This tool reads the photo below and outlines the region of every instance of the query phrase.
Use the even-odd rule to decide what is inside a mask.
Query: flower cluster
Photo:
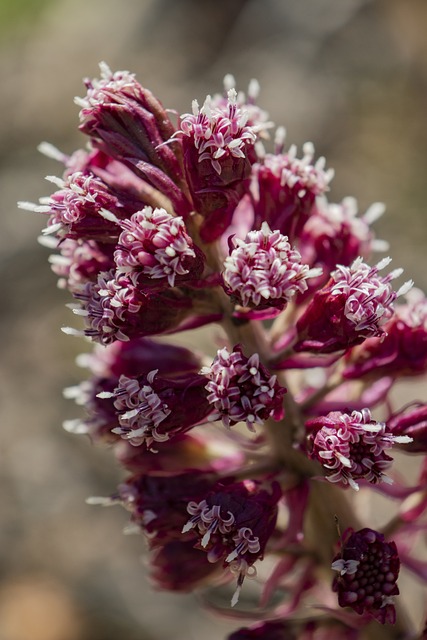
[[[147,539],[151,579],[160,588],[179,592],[203,590],[205,603],[221,612],[214,592],[228,589],[236,619],[244,617],[246,598],[250,598],[251,622],[232,631],[229,639],[306,640],[375,638],[378,623],[386,625],[389,639],[414,637],[395,601],[400,564],[426,581],[426,565],[418,560],[416,540],[427,529],[426,462],[414,486],[401,480],[393,469],[392,447],[411,455],[427,453],[427,402],[411,397],[405,407],[396,406],[392,390],[401,377],[419,377],[427,373],[427,305],[425,296],[408,281],[395,287],[401,268],[382,274],[391,258],[371,263],[373,252],[388,249],[370,226],[385,208],[377,202],[360,216],[354,198],[329,203],[328,194],[333,173],[315,153],[312,143],[305,143],[301,157],[293,144],[286,150],[284,127],[276,128],[270,151],[268,113],[256,104],[260,85],[252,80],[247,95],[236,90],[233,76],[225,76],[223,95],[215,94],[174,120],[160,102],[127,71],[112,72],[103,62],[100,79],[86,80],[87,95],[75,100],[80,107],[80,129],[89,139],[88,149],[66,156],[45,143],[41,149],[66,164],[62,178],[48,178],[58,190],[38,203],[21,202],[19,206],[48,216],[41,242],[56,252],[49,259],[61,287],[69,290],[78,327],[64,328],[65,333],[84,336],[95,344],[92,352],[80,356],[79,364],[89,369],[89,379],[64,392],[84,408],[85,416],[65,422],[65,429],[110,444],[126,476],[109,498],[91,498],[92,503],[121,504],[130,512],[130,529]],[[357,527],[350,489],[373,490],[401,502],[381,530]],[[177,345],[173,334],[214,324],[215,347],[193,341],[194,350]],[[260,563],[268,555],[267,571]],[[256,586],[248,579],[258,574]]]

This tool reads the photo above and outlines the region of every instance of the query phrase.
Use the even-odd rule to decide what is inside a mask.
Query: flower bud
[[[341,607],[349,606],[359,614],[368,614],[382,624],[394,624],[396,619],[396,613],[392,597],[400,593],[396,583],[400,567],[400,562],[395,543],[385,541],[384,535],[366,527],[356,532],[351,529],[345,530],[341,543],[341,551],[335,556],[331,568],[339,573],[333,580],[333,590],[338,593],[338,600]]]
[[[369,267],[360,257],[349,267],[340,266],[332,273],[328,284],[316,293],[297,323],[297,341],[293,348],[297,351],[309,351],[319,353],[328,353],[349,348],[363,342],[366,338],[384,336],[384,326],[394,313],[393,303],[398,296],[407,292],[412,286],[412,281],[408,281],[395,293],[389,282],[401,274],[402,270],[398,269],[383,278],[377,275],[380,270],[391,262],[388,257],[373,267]]]

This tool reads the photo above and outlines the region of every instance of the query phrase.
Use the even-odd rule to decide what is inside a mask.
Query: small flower
[[[82,107],[80,114],[81,125],[80,129],[96,141],[96,146],[116,160],[124,161],[131,166],[136,175],[140,177],[170,200],[176,213],[180,215],[187,215],[191,209],[188,194],[188,189],[183,175],[181,143],[176,140],[174,144],[165,144],[175,134],[175,129],[166,111],[153,94],[137,82],[134,75],[126,71],[112,72],[105,63],[100,63],[101,79],[86,79],[87,95],[83,98],[75,98],[76,103]]]
[[[271,494],[254,482],[247,480],[239,483],[223,484],[219,483],[198,502],[192,501],[188,503],[187,510],[191,517],[183,527],[183,534],[195,530],[199,537],[199,547],[207,551],[209,562],[222,561],[225,567],[229,567],[232,572],[238,576],[237,589],[232,600],[232,607],[236,604],[245,575],[254,575],[252,567],[255,561],[263,557],[266,545],[274,529],[277,517],[277,503],[281,496],[280,485],[273,483]]]
[[[157,375],[158,370],[152,370],[147,375],[130,378],[124,375],[120,376],[117,386],[113,392],[100,393],[98,397],[107,399],[114,398],[114,405],[116,409],[119,426],[111,430],[135,446],[145,443],[148,449],[155,443],[161,443],[176,435],[180,434],[199,423],[206,421],[212,409],[208,401],[204,377],[189,373],[171,378],[164,378]]]
[[[351,197],[345,197],[340,204],[329,203],[324,197],[317,199],[316,204],[312,213],[303,228],[299,241],[304,261],[311,265],[320,265],[324,267],[326,277],[339,264],[347,267],[359,256],[368,259],[373,251],[384,251],[388,249],[388,244],[375,238],[370,224],[381,216],[385,208],[382,203],[373,203],[363,216],[358,216],[357,201]]]
[[[89,281],[96,281],[99,273],[108,271],[114,267],[113,253],[114,245],[98,243],[93,240],[75,240],[70,238],[66,238],[58,244],[56,240],[51,248],[59,248],[60,254],[52,254],[49,258],[52,270],[59,277],[58,286],[61,288],[67,288],[72,293],[78,293],[85,284]]]
[[[215,481],[214,474],[203,473],[197,470],[165,476],[135,474],[118,487],[118,498],[122,503],[132,514],[132,522],[139,526],[148,536],[151,548],[162,546],[173,540],[187,541],[191,539],[194,545],[197,537],[193,534],[183,534],[182,530],[188,519],[187,504],[194,500],[199,501],[210,491]]]
[[[307,423],[307,429],[314,429],[314,433],[310,437],[311,457],[318,460],[325,470],[327,479],[331,482],[339,482],[345,485],[349,485],[357,491],[359,487],[357,480],[364,479],[373,484],[391,481],[383,472],[391,466],[393,459],[384,452],[396,442],[406,443],[412,440],[404,436],[394,436],[385,423],[379,423],[373,420],[368,408],[361,411],[353,411],[350,415],[336,411],[314,419]]]
[[[349,606],[360,614],[368,614],[383,624],[394,624],[396,615],[392,597],[400,593],[396,583],[400,567],[400,563],[395,542],[386,542],[383,535],[371,529],[365,528],[356,532],[350,528],[345,532],[341,541],[341,549],[332,563],[332,568],[340,573],[333,581],[333,590],[338,593],[338,600],[341,607]],[[350,570],[345,569],[350,566]]]
[[[396,306],[395,313],[383,327],[385,334],[381,340],[369,339],[349,354],[344,374],[345,378],[359,378],[363,376],[377,377],[388,376],[413,376],[423,374],[427,371],[427,300],[424,294],[418,289],[413,288],[408,292],[406,304]]]
[[[44,234],[55,234],[58,238],[91,239],[110,242],[115,240],[118,235],[118,227],[99,215],[102,209],[107,208],[120,216],[127,212],[118,198],[101,179],[90,173],[78,171],[71,174],[64,180],[53,177],[47,178],[61,188],[49,197],[40,199],[41,205],[32,205],[28,203],[20,203],[21,208],[25,208],[51,215]]]
[[[257,163],[253,166],[252,173],[251,193],[255,215],[255,225],[258,229],[264,220],[273,229],[277,229],[292,242],[296,240],[308,218],[312,209],[316,197],[328,191],[328,186],[333,176],[333,170],[324,171],[325,159],[320,157],[313,165],[314,151],[313,143],[306,143],[303,148],[303,159],[296,158],[297,149],[293,144],[287,153],[282,153],[285,134],[283,128],[278,128],[276,135],[276,154],[267,154]]]
[[[378,277],[378,272],[390,263],[391,259],[387,257],[372,268],[363,262],[362,258],[357,258],[350,267],[338,266],[325,287],[317,292],[297,323],[298,340],[293,349],[300,351],[309,351],[321,353],[329,353],[354,346],[363,342],[366,338],[384,336],[383,326],[393,316],[395,299],[409,290],[413,286],[413,281],[408,281],[395,293],[389,282],[401,275],[403,269],[398,269],[383,277]]]
[[[181,115],[179,136],[182,141],[186,176],[195,208],[205,218],[200,230],[201,238],[206,242],[211,242],[219,238],[231,222],[235,207],[247,189],[246,182],[250,175],[251,165],[255,158],[253,150],[258,131],[264,128],[263,124],[252,125],[248,124],[249,113],[245,108],[238,105],[236,90],[229,89],[227,105],[213,104],[209,95],[200,109],[197,101],[193,101],[193,113]]]
[[[93,439],[117,442],[121,436],[113,431],[119,424],[117,409],[114,404],[115,397],[114,390],[118,387],[120,378],[148,374],[154,367],[158,367],[161,375],[172,376],[192,373],[195,374],[200,368],[200,361],[195,354],[182,347],[160,343],[144,338],[138,338],[125,342],[116,341],[106,346],[96,345],[92,354],[82,354],[77,361],[80,366],[89,368],[92,377],[77,386],[65,389],[64,396],[73,400],[80,406],[84,407],[86,415],[81,419],[69,420],[64,423],[64,429],[74,433],[86,433]]]
[[[249,113],[237,104],[237,94],[234,88],[229,88],[227,106],[213,104],[211,97],[207,96],[201,109],[196,100],[193,101],[191,114],[187,113],[181,116],[179,132],[185,137],[190,139],[192,144],[197,150],[199,163],[208,160],[216,173],[220,176],[223,170],[223,162],[232,158],[245,159],[247,152],[246,147],[252,147],[256,141],[258,128],[263,126],[261,125],[254,127],[247,124]]]
[[[141,282],[139,275],[145,276],[143,283],[156,285],[161,287],[167,285],[174,287],[176,281],[183,282],[199,277],[203,269],[203,255],[193,242],[187,232],[182,217],[173,217],[163,209],[153,209],[147,206],[141,211],[134,213],[129,219],[117,222],[123,230],[120,234],[114,256],[119,273],[123,273],[131,277],[134,282]],[[105,212],[106,217],[110,216]]]
[[[202,369],[202,374],[210,380],[205,387],[209,393],[208,400],[213,406],[214,411],[210,420],[222,419],[223,424],[228,427],[240,422],[245,422],[250,430],[254,429],[254,424],[263,424],[270,416],[279,421],[283,415],[282,401],[285,389],[278,384],[276,375],[271,376],[266,368],[260,363],[258,354],[253,354],[249,359],[244,355],[240,346],[236,346],[230,354],[226,348],[219,350],[211,366]]]
[[[76,299],[80,301],[80,305],[74,306],[73,310],[75,314],[85,317],[87,327],[82,333],[94,341],[106,345],[118,340],[125,341],[138,337],[152,335],[175,329],[191,310],[192,300],[185,296],[179,291],[175,289],[153,294],[146,294],[139,290],[126,275],[116,275],[114,271],[99,274],[97,283],[88,283],[82,287],[80,291],[74,294]],[[82,335],[79,331],[65,327],[64,332],[76,335]]]
[[[226,292],[231,296],[234,301],[244,307],[252,307],[258,309],[272,308],[282,310],[297,292],[303,293],[307,288],[307,279],[321,274],[321,269],[309,269],[308,265],[301,264],[301,257],[298,251],[292,248],[287,238],[278,231],[271,231],[267,223],[263,223],[260,231],[250,231],[244,241],[237,238],[232,240],[233,250],[224,263],[223,279]]]

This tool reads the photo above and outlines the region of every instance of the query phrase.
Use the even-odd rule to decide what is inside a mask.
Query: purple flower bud
[[[280,386],[275,375],[271,376],[267,369],[260,363],[258,354],[253,354],[249,359],[244,355],[241,347],[237,345],[230,354],[226,348],[219,350],[211,366],[202,368],[202,372],[209,380],[206,388],[209,393],[208,400],[213,406],[214,412],[210,419],[222,419],[223,424],[228,427],[240,422],[246,422],[249,429],[253,430],[253,424],[263,424],[270,416],[279,421],[283,415],[282,400],[286,390]]]
[[[137,82],[134,75],[126,71],[111,72],[106,63],[101,63],[101,79],[85,80],[88,91],[85,98],[76,98],[76,102],[82,107],[80,114],[81,130],[95,139],[96,145],[106,149],[108,154],[125,162],[145,178],[171,200],[178,214],[189,213],[190,206],[185,193],[187,189],[183,177],[180,142],[164,145],[174,133],[175,129],[160,102],[146,89]]]
[[[311,420],[306,423],[307,428],[314,431],[310,436],[310,456],[319,461],[326,473],[327,479],[331,482],[338,482],[358,490],[357,480],[364,479],[373,484],[391,481],[383,472],[391,466],[393,459],[384,452],[396,442],[410,442],[409,438],[394,435],[385,423],[379,423],[372,419],[369,408],[361,411],[353,411],[350,415],[337,411]]]
[[[102,244],[93,240],[81,241],[66,238],[58,243],[55,241],[51,248],[59,248],[60,254],[52,254],[49,258],[53,272],[59,277],[58,286],[61,288],[68,288],[71,293],[78,293],[85,284],[89,281],[96,281],[99,273],[107,271],[115,267],[113,257],[114,245],[110,244]]]
[[[200,277],[204,266],[204,256],[200,249],[195,245],[187,232],[182,217],[174,217],[170,215],[163,209],[153,209],[146,206],[142,211],[134,213],[129,220],[117,221],[123,230],[120,235],[114,257],[119,273],[123,273],[129,276],[135,284],[159,288],[172,287],[177,284],[196,279]]]
[[[90,378],[79,385],[65,390],[65,397],[75,400],[77,404],[85,408],[86,416],[82,419],[70,420],[63,423],[66,430],[76,433],[87,433],[91,438],[112,441],[120,440],[120,436],[112,431],[118,424],[117,409],[114,404],[114,391],[118,384],[121,376],[134,376],[147,374],[156,366],[162,375],[171,376],[187,373],[196,373],[200,368],[200,360],[194,353],[184,348],[152,341],[144,338],[140,338],[125,342],[118,341],[107,346],[96,345],[93,354],[84,354],[79,357],[78,363],[89,368],[92,374]]]
[[[280,486],[275,482],[271,487],[271,493],[262,488],[262,484],[246,480],[241,482],[224,485],[218,483],[199,501],[189,501],[187,508],[190,517],[182,529],[185,534],[194,530],[199,535],[199,547],[207,551],[209,562],[222,561],[224,566],[229,568],[238,577],[237,588],[232,600],[232,607],[237,603],[241,586],[246,575],[254,575],[253,564],[264,555],[266,545],[275,527],[277,516],[277,504],[281,496]]]
[[[307,279],[321,274],[321,269],[309,269],[308,265],[301,264],[301,257],[298,251],[292,248],[287,238],[278,231],[271,231],[267,223],[263,223],[260,231],[250,231],[244,241],[234,237],[231,241],[233,249],[224,263],[223,281],[225,290],[236,304],[261,310],[271,308],[281,311],[297,292],[302,293],[307,289]]]
[[[132,514],[132,521],[139,526],[149,536],[151,548],[163,545],[172,540],[192,540],[194,545],[196,536],[192,533],[183,534],[182,530],[188,519],[187,504],[194,500],[199,501],[211,490],[215,480],[215,475],[193,470],[189,472],[165,476],[145,475],[135,475],[127,479],[118,489],[118,496],[124,505]]]
[[[312,143],[306,143],[303,148],[305,154],[301,160],[296,157],[296,146],[292,146],[287,153],[268,154],[258,163],[253,166],[251,192],[255,214],[255,225],[258,229],[264,220],[273,229],[277,229],[289,238],[290,242],[294,242],[298,237],[311,212],[316,196],[323,194],[328,188],[329,183],[334,175],[332,170],[324,171],[324,158],[320,158],[313,166],[314,149]],[[283,130],[279,128],[276,138],[277,148],[282,148],[284,139]]]
[[[376,378],[386,375],[397,376],[411,376],[425,373],[427,369],[427,299],[419,289],[412,289],[407,296],[408,304],[396,306],[395,314],[383,327],[385,334],[381,340],[368,340],[348,355],[348,362],[344,372],[345,378],[357,378],[367,375]]]
[[[400,567],[400,563],[395,542],[386,542],[383,535],[371,529],[365,528],[355,532],[351,528],[345,532],[341,541],[341,551],[335,556],[331,568],[339,573],[333,580],[333,590],[338,593],[338,600],[341,607],[349,606],[359,614],[368,614],[382,624],[394,624],[396,619],[396,613],[392,597],[400,593],[396,583]]]
[[[193,113],[181,115],[179,131],[184,151],[184,164],[188,183],[196,210],[205,217],[200,233],[203,240],[209,242],[217,239],[231,223],[233,211],[246,189],[245,182],[249,178],[253,156],[253,149],[261,124],[253,126],[248,124],[248,112],[237,104],[237,95],[234,89],[229,89],[227,105],[213,104],[209,95],[200,109],[197,101],[193,101]]]
[[[205,388],[205,381],[202,376],[189,373],[171,378],[164,378],[157,375],[157,369],[143,376],[133,377],[121,376],[114,391],[100,394],[99,397],[107,399],[114,398],[114,405],[117,411],[118,426],[111,430],[135,446],[145,443],[148,448],[152,448],[176,435],[181,434],[197,424],[206,422],[212,410],[211,406],[207,399],[208,392]]]
[[[58,238],[91,239],[98,240],[102,242],[114,242],[118,236],[118,227],[99,213],[104,209],[109,209],[120,217],[129,213],[118,198],[103,181],[90,173],[76,172],[68,176],[65,181],[58,178],[51,178],[61,188],[50,197],[41,199],[42,205],[32,207],[37,211],[50,214],[48,226],[44,232],[48,234],[55,234]]]
[[[359,258],[349,267],[339,266],[331,275],[331,279],[325,287],[316,293],[297,323],[297,341],[293,348],[297,351],[308,351],[320,353],[328,353],[349,348],[363,342],[366,338],[384,336],[383,325],[391,318],[394,312],[393,303],[397,297],[407,292],[412,286],[412,281],[408,281],[396,292],[391,288],[390,281],[402,274],[402,270],[398,269],[383,277],[378,277],[378,272],[390,263],[390,258],[386,258],[372,268]]]
[[[299,238],[299,245],[304,261],[311,266],[321,266],[324,270],[324,284],[328,279],[329,275],[335,268],[337,264],[348,266],[360,256],[367,260],[373,251],[382,251],[387,250],[388,244],[374,238],[374,234],[370,227],[371,223],[379,217],[384,211],[384,205],[377,203],[373,204],[363,216],[358,216],[357,201],[351,197],[347,197],[339,204],[328,203],[327,198],[318,198],[311,214],[305,225]]]
[[[125,275],[116,275],[114,271],[99,274],[97,283],[87,283],[79,292],[74,294],[81,304],[74,306],[74,313],[85,317],[87,327],[83,334],[95,341],[105,345],[117,340],[126,341],[130,339],[190,328],[221,319],[221,313],[212,307],[212,302],[203,291],[187,292],[178,288],[168,289],[162,292],[144,293]],[[81,335],[80,331],[65,327],[63,332],[75,335]]]

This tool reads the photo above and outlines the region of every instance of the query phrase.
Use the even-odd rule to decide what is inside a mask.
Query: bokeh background
[[[309,139],[336,170],[330,199],[337,201],[347,194],[357,196],[362,212],[374,200],[387,203],[387,215],[376,224],[378,235],[391,241],[394,266],[403,266],[421,288],[426,288],[427,198],[427,0],[120,0],[0,0],[0,266],[1,270],[0,323],[0,640],[190,640],[222,638],[229,627],[198,612],[193,599],[152,592],[147,586],[141,538],[121,535],[128,516],[124,510],[89,507],[83,502],[88,495],[109,495],[120,477],[109,452],[93,448],[85,439],[67,434],[61,428],[62,419],[76,416],[76,408],[62,399],[62,388],[78,382],[83,373],[74,366],[74,358],[86,345],[63,335],[58,328],[71,322],[65,294],[57,290],[46,260],[48,252],[35,242],[45,219],[16,209],[17,199],[33,201],[51,192],[43,176],[60,172],[60,166],[36,153],[37,143],[46,139],[68,153],[81,145],[73,96],[84,94],[81,77],[98,75],[98,61],[105,60],[114,69],[129,69],[168,106],[186,112],[195,96],[202,102],[206,94],[221,90],[224,73],[232,72],[243,90],[252,76],[261,81],[261,102],[273,120],[288,127],[288,140],[299,145]]]

